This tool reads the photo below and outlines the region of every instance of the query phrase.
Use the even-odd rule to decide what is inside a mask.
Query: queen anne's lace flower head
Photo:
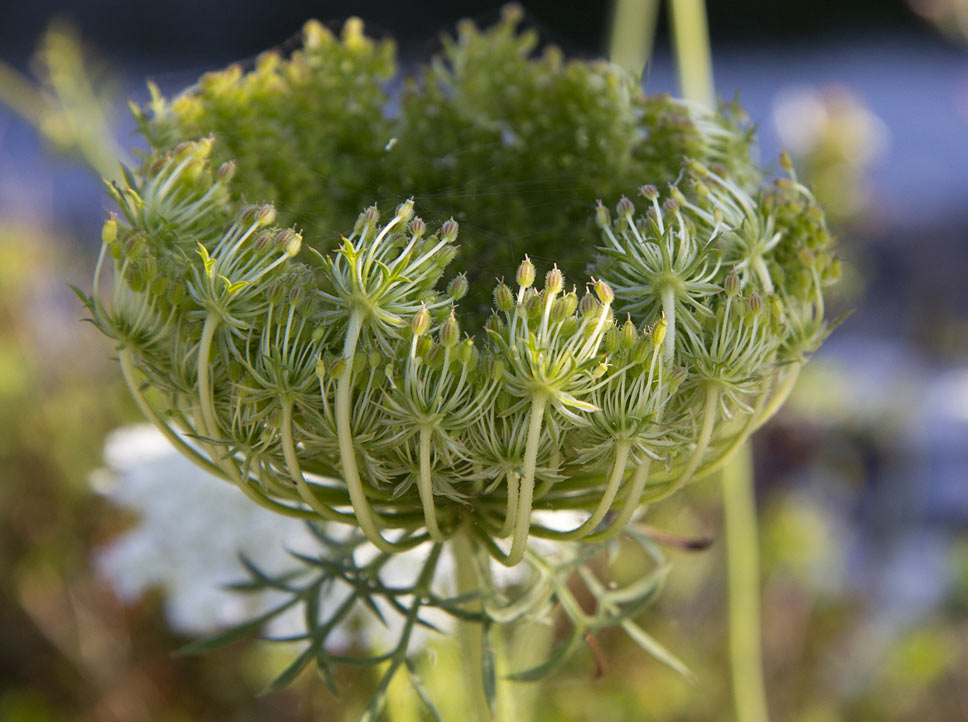
[[[287,58],[266,52],[248,73],[236,66],[207,75],[172,100],[157,94],[137,119],[151,147],[140,166],[111,190],[120,212],[105,223],[99,273],[113,265],[114,285],[110,300],[89,299],[96,326],[116,340],[124,377],[143,411],[181,451],[264,506],[289,515],[357,526],[378,549],[387,554],[468,532],[481,552],[511,567],[525,558],[531,537],[591,541],[607,540],[625,529],[636,510],[711,472],[782,404],[803,361],[825,336],[823,289],[839,272],[821,211],[785,162],[787,176],[766,184],[751,157],[751,132],[738,108],[711,109],[665,96],[648,96],[620,70],[603,62],[565,62],[555,48],[533,58],[534,35],[517,31],[513,13],[487,32],[466,24],[425,73],[406,85],[391,116],[384,86],[394,72],[392,45],[367,39],[358,20],[347,23],[339,40],[316,22],[305,25],[302,48]],[[564,530],[541,525],[534,511],[583,511],[582,522]]]

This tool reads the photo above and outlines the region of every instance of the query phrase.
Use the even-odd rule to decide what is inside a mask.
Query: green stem
[[[312,492],[302,472],[296,452],[292,431],[292,418],[293,402],[288,400],[282,403],[281,437],[283,452],[289,474],[302,500],[315,512],[322,518],[334,521],[346,521],[345,516],[320,501]]]
[[[719,412],[720,388],[714,382],[707,385],[702,424],[695,448],[686,467],[672,484],[650,495],[646,495],[644,500],[651,503],[666,498],[679,490],[689,482],[702,461],[708,448]]]
[[[529,533],[533,499],[538,448],[540,444],[543,419],[547,399],[542,393],[533,399],[530,415],[524,461],[524,474],[520,484],[518,507],[511,549],[507,557],[499,560],[508,567],[517,565],[523,559]]]
[[[702,103],[712,108],[715,101],[705,5],[703,0],[669,0],[670,18],[682,93],[685,98]]]
[[[737,722],[768,722],[761,653],[758,542],[751,447],[747,444],[733,456],[722,472],[729,602],[730,658],[735,709]]]
[[[625,69],[637,79],[641,78],[644,67],[651,55],[660,4],[658,0],[616,0],[613,5],[608,54],[610,61]]]
[[[484,638],[482,625],[479,621],[463,620],[459,623],[459,632],[466,701],[464,720],[468,722],[492,722],[493,718],[487,699],[484,687],[484,670],[483,666]],[[474,552],[474,543],[468,531],[462,531],[452,538],[452,550],[455,558],[458,595],[466,595],[481,592],[482,585]],[[483,601],[478,599],[466,604],[469,611],[478,612],[483,609]]]
[[[662,289],[661,296],[663,311],[667,324],[667,328],[663,344],[663,360],[664,364],[671,367],[674,359],[676,334],[676,296],[674,288],[668,285]]]
[[[382,551],[392,553],[414,545],[401,546],[385,539],[380,530],[376,515],[373,511],[366,496],[356,461],[356,454],[350,422],[351,416],[351,399],[353,362],[361,329],[362,321],[361,314],[355,310],[350,317],[344,341],[343,356],[345,360],[345,367],[338,383],[335,405],[335,413],[342,471],[349,495],[361,529],[369,541]]]
[[[436,515],[432,479],[431,450],[432,430],[423,426],[420,431],[418,491],[423,509],[426,525],[431,539],[438,542],[446,540],[439,528]]]
[[[569,531],[561,532],[547,530],[545,537],[560,540],[584,539],[595,530],[606,514],[610,510],[618,492],[626,470],[630,446],[630,442],[624,440],[616,443],[615,448],[615,456],[609,481],[598,505],[592,514],[579,526]]]

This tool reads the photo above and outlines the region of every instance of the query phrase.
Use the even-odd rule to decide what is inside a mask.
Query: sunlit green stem
[[[584,539],[585,543],[603,542],[613,538],[620,533],[627,526],[636,510],[640,505],[648,478],[652,460],[648,458],[639,465],[633,474],[629,489],[620,512],[605,530],[591,534]]]
[[[517,515],[511,549],[507,557],[499,560],[507,566],[516,566],[524,556],[530,527],[537,461],[537,455],[540,443],[543,419],[547,398],[542,394],[538,394],[533,400],[531,408],[524,460],[524,473],[520,484]]]
[[[338,383],[335,404],[335,413],[341,462],[344,480],[361,529],[369,541],[382,551],[392,553],[412,545],[401,546],[389,541],[382,536],[376,516],[367,499],[356,461],[356,455],[350,423],[352,413],[351,406],[352,376],[353,362],[363,320],[359,311],[354,310],[350,316],[344,342],[343,355],[345,366]]]
[[[464,720],[468,722],[492,722],[493,718],[484,688],[484,677],[483,656],[485,643],[482,624],[472,620],[462,620],[459,624],[459,632],[466,701]],[[462,596],[481,592],[482,585],[474,549],[474,543],[469,533],[463,530],[452,538],[452,549],[455,559],[458,594]],[[478,612],[484,608],[481,598],[466,604],[468,610]]]
[[[282,405],[281,434],[282,448],[290,478],[295,485],[300,496],[309,507],[323,518],[335,521],[345,521],[344,516],[319,500],[312,492],[302,472],[296,451],[292,431],[293,422],[292,417],[293,405],[292,401],[285,401]]]
[[[612,506],[624,477],[627,465],[630,446],[630,442],[625,440],[615,443],[615,456],[608,483],[599,503],[589,518],[576,528],[566,532],[550,532],[544,535],[548,538],[563,540],[570,540],[587,538],[597,527]]]
[[[420,429],[419,444],[419,464],[418,491],[424,512],[425,522],[431,539],[435,541],[444,541],[445,539],[439,528],[436,515],[432,478],[431,448],[432,432],[430,428],[424,427]]]
[[[610,61],[624,68],[637,78],[641,76],[645,65],[651,56],[660,0],[616,0],[613,4],[613,8],[609,42],[609,57]]]
[[[735,709],[737,722],[767,722],[768,718],[761,656],[758,537],[751,449],[748,443],[734,455],[722,472],[729,601],[730,655]]]
[[[669,9],[682,94],[687,99],[697,101],[712,107],[715,101],[706,14],[704,0],[670,0]]]

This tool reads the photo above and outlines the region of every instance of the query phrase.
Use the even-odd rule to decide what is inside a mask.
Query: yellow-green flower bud
[[[458,322],[455,317],[455,313],[452,309],[450,316],[444,320],[440,327],[439,334],[440,343],[447,349],[455,345],[459,339],[460,335],[460,331]]]
[[[315,368],[315,372],[318,378],[321,382],[325,381],[326,375],[326,362],[321,358],[316,361]]]
[[[414,316],[411,322],[411,330],[414,336],[418,337],[424,335],[429,329],[431,322],[431,318],[430,313],[426,306],[422,306]]]
[[[519,267],[516,276],[517,284],[523,288],[528,288],[532,286],[534,282],[536,273],[535,268],[527,255]]]
[[[788,152],[782,151],[780,154],[779,162],[782,169],[788,173],[793,173],[794,167],[792,159]]]
[[[661,347],[667,334],[668,324],[664,312],[651,328],[651,338],[652,342],[655,347]]]
[[[501,281],[495,288],[493,294],[495,306],[499,311],[506,312],[510,312],[514,305],[514,297],[512,292],[508,286]]]
[[[727,296],[731,298],[736,296],[738,294],[740,286],[739,278],[735,271],[731,271],[725,280],[724,287]]]
[[[639,189],[639,193],[642,197],[651,202],[655,201],[659,196],[658,189],[654,185],[648,184],[640,187]]]
[[[622,338],[622,347],[627,350],[631,349],[635,343],[638,337],[638,330],[632,321],[630,316],[628,316],[626,321],[621,328]]]
[[[586,290],[586,292],[581,300],[579,308],[581,314],[583,318],[590,318],[597,314],[600,305],[598,301],[591,292]]]
[[[606,353],[613,354],[617,352],[621,346],[622,342],[622,333],[617,327],[613,325],[606,331],[603,342]]]
[[[269,226],[274,222],[277,216],[277,212],[274,206],[270,204],[265,204],[257,211],[255,219],[258,224],[262,226]]]
[[[102,241],[106,246],[111,244],[117,239],[118,225],[115,215],[114,214],[106,221],[102,227],[101,236]]]
[[[607,305],[611,304],[614,299],[614,292],[609,284],[602,280],[595,281],[595,293],[602,304]]]
[[[467,293],[469,285],[465,274],[461,273],[454,277],[449,283],[447,289],[448,296],[454,301],[458,300],[464,297]]]
[[[397,207],[395,215],[398,217],[403,225],[409,222],[413,216],[414,208],[413,197],[402,203]]]
[[[560,292],[563,288],[564,282],[564,277],[562,273],[555,264],[552,270],[548,271],[545,278],[544,288],[547,293],[556,294]]]
[[[608,208],[604,206],[600,200],[598,200],[595,211],[595,215],[596,225],[600,228],[604,229],[610,225],[610,214]]]

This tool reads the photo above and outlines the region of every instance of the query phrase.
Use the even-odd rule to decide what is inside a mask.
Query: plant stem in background
[[[737,722],[767,722],[768,718],[762,669],[759,586],[758,537],[751,444],[747,443],[737,450],[722,472],[729,602],[730,656],[734,701]]]
[[[682,95],[687,99],[703,103],[710,107],[714,107],[715,101],[710,48],[705,7],[703,0],[670,0],[669,6],[671,26]]]
[[[612,7],[609,43],[609,57],[610,61],[627,70],[635,77],[641,77],[645,66],[651,57],[659,7],[659,0],[616,0]]]
[[[459,625],[459,633],[466,700],[466,722],[492,722],[493,718],[484,689],[483,654],[484,637],[482,625],[475,621],[461,621]],[[473,542],[468,532],[461,532],[452,537],[452,549],[455,560],[458,594],[463,595],[481,591],[482,585],[474,553]],[[481,601],[475,601],[467,606],[474,610],[480,610]]]

